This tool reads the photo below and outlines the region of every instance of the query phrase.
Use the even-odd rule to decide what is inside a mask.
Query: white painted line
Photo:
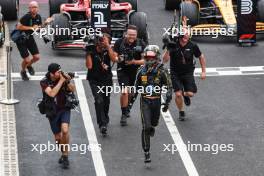
[[[242,75],[242,72],[240,71],[219,71],[218,74],[219,72],[219,76],[229,76]]]
[[[246,67],[220,67],[210,68],[206,68],[207,76],[209,77],[228,76],[232,76],[251,75],[264,75],[264,66],[248,66]],[[45,72],[36,72],[35,76],[29,76],[30,80],[40,80],[45,76]],[[79,80],[80,79],[85,80],[87,71],[79,71],[75,72]],[[14,80],[15,81],[21,81],[21,78],[20,73],[12,73],[12,77]],[[195,77],[199,77],[199,76],[201,72],[201,68],[196,68],[194,73]],[[117,73],[116,71],[112,71],[113,75],[113,79],[116,79],[117,75]],[[0,79],[1,77],[3,81],[6,75],[0,75]]]
[[[81,110],[85,128],[89,143],[89,145],[96,146],[98,146],[98,143],[94,127],[91,115],[89,109],[89,108],[82,81],[81,79],[76,79],[75,81],[76,89],[80,104],[80,108]],[[93,150],[93,147],[91,151],[95,169],[97,176],[106,176],[106,173],[102,157],[101,152],[100,150]]]
[[[164,120],[172,138],[178,150],[180,156],[182,160],[186,170],[189,176],[199,176],[199,175],[195,166],[186,147],[182,147],[185,146],[185,145],[181,136],[173,119],[168,109],[167,113],[166,111],[164,114],[161,109],[161,113]],[[162,102],[164,102],[163,98],[162,97]]]
[[[3,140],[3,136],[4,135],[0,135],[0,176],[4,176],[4,157],[3,144],[4,146]],[[0,133],[3,134],[4,130],[3,129],[4,125],[3,124],[3,111],[1,108],[0,113]],[[3,97],[4,99],[4,96],[2,92],[3,92],[1,88],[0,90],[0,101]],[[2,87],[1,85],[0,88]],[[2,106],[1,104],[0,107]]]

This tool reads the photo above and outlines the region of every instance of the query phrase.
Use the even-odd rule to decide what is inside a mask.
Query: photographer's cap
[[[61,70],[61,66],[59,64],[55,63],[51,63],[48,67],[48,70],[49,72],[54,74],[56,72],[60,70]]]

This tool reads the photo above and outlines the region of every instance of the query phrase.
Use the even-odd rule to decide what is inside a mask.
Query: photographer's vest
[[[126,71],[135,73],[139,66],[137,65],[126,65],[123,63],[118,63],[117,67],[117,71],[125,70]],[[141,39],[137,39],[136,41],[136,44],[132,44],[131,46],[126,46],[126,43],[125,38],[123,38],[119,48],[120,53],[118,54],[123,54],[126,50],[127,47],[132,47],[133,45],[133,47],[137,46],[141,46],[142,44],[140,40]]]
[[[148,69],[146,66],[143,66],[140,70],[140,78],[139,78],[141,82],[140,86],[144,89],[144,93],[141,93],[142,96],[147,96],[151,95],[151,97],[154,97],[161,96],[162,86],[162,81],[161,74],[162,64],[160,64],[155,67],[157,68],[155,68],[150,71]],[[160,89],[158,92],[158,93],[154,91],[155,86],[156,87],[160,87]]]
[[[125,52],[126,48],[125,43],[126,45],[125,39],[126,38],[122,39],[122,41],[120,47],[120,51],[121,53]],[[141,39],[137,39],[136,41],[136,45],[134,46],[138,46],[141,45],[140,40]]]

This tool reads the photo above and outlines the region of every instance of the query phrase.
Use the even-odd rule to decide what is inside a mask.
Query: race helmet
[[[160,61],[160,54],[161,56],[159,46],[155,45],[148,45],[144,50],[143,54],[145,62],[146,65],[148,66],[152,66]]]

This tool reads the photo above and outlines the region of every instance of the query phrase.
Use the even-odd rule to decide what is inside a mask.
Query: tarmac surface
[[[264,75],[259,74],[245,75],[236,75],[237,67],[264,66],[264,42],[263,37],[258,37],[258,44],[253,47],[238,47],[234,38],[220,38],[216,39],[199,37],[192,39],[197,43],[207,59],[207,67],[213,68],[218,67],[231,67],[230,74],[223,76],[209,77],[203,82],[196,76],[196,81],[198,88],[198,93],[192,100],[192,105],[186,108],[187,120],[183,122],[177,121],[178,113],[173,100],[169,108],[171,120],[165,116],[161,116],[159,125],[156,130],[155,137],[151,139],[151,154],[152,162],[150,167],[145,166],[143,160],[143,153],[141,147],[141,122],[139,112],[139,101],[137,100],[133,108],[127,127],[121,127],[119,123],[121,112],[119,102],[119,95],[115,94],[111,95],[109,135],[104,139],[97,128],[93,97],[87,80],[75,79],[78,97],[81,101],[80,113],[72,111],[71,124],[71,144],[86,145],[97,144],[101,145],[101,152],[93,152],[87,151],[82,155],[80,151],[70,152],[70,169],[62,170],[57,162],[60,156],[57,151],[40,153],[32,150],[32,144],[48,144],[49,140],[54,145],[54,141],[48,121],[45,117],[40,115],[36,106],[37,100],[42,96],[38,80],[28,81],[14,81],[14,97],[22,102],[15,106],[19,168],[20,176],[57,176],[61,175],[68,176],[73,175],[80,176],[84,175],[135,176],[158,176],[162,175],[171,176],[199,175],[204,176],[246,176],[250,175],[261,176],[264,172],[264,141],[263,134],[264,126],[263,113],[264,97],[263,93],[264,81]],[[48,63],[55,62],[60,63],[64,71],[86,71],[85,64],[85,53],[81,51],[52,51],[50,44],[46,44],[36,37],[41,55],[41,60],[34,66],[37,72],[46,72]],[[159,0],[141,0],[139,4],[139,11],[147,12],[150,37],[150,43],[162,46],[161,37],[164,32],[163,28],[169,27],[173,19],[173,12],[165,11],[163,1]],[[176,142],[178,146],[179,136],[185,144],[199,144],[203,147],[203,151],[188,151],[174,152],[166,150],[166,146],[172,147]],[[12,55],[12,62],[13,72],[19,73],[21,58],[15,46]],[[48,4],[43,0],[40,6],[40,13],[44,18],[48,16]],[[26,0],[21,2],[20,16],[27,12]],[[233,151],[219,151],[225,146],[231,147]],[[14,27],[15,22],[8,22],[9,30]]]

